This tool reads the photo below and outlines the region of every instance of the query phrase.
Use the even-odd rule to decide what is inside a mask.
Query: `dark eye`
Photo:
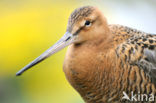
[[[91,26],[91,22],[90,21],[86,21],[85,24],[85,26]]]

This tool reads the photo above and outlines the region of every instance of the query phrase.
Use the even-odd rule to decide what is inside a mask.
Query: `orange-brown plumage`
[[[124,91],[127,95],[131,95],[131,92],[143,94],[153,94],[155,97],[156,91],[156,48],[156,35],[143,32],[125,26],[117,25],[109,25],[106,19],[98,8],[90,6],[84,6],[86,7],[79,8],[74,11],[69,18],[68,26],[67,27],[67,32],[63,38],[59,41],[44,54],[38,58],[19,72],[16,74],[19,75],[24,71],[46,58],[52,54],[63,48],[64,44],[66,46],[70,44],[68,48],[64,62],[63,69],[67,78],[70,83],[80,94],[86,103],[131,103],[131,101],[122,99]],[[137,103],[141,102],[145,103],[145,100],[143,101],[137,101]],[[147,103],[151,102],[146,101]]]
[[[92,27],[89,34],[84,30],[79,34],[84,35],[89,35],[93,36],[94,30],[92,32],[92,28],[96,30],[96,36],[91,39],[85,41],[78,44],[73,44],[69,46],[64,63],[64,71],[68,80],[71,84],[80,94],[87,103],[105,103],[124,102],[124,99],[122,102],[123,91],[130,95],[131,90],[135,93],[147,93],[147,94],[151,93],[155,94],[156,90],[155,85],[151,80],[147,73],[138,65],[135,64],[139,59],[144,57],[142,52],[144,48],[136,43],[134,43],[136,38],[141,39],[137,41],[143,45],[142,41],[145,35],[149,35],[149,34],[124,26],[116,25],[108,25],[104,16],[101,15],[98,9],[94,8],[94,14],[99,16],[99,22],[102,21],[96,27]],[[151,35],[154,39],[156,41],[156,36]],[[130,49],[133,53],[135,50],[135,53],[130,54]],[[98,26],[99,28],[101,29],[97,30]],[[95,26],[94,23],[92,26]],[[78,22],[80,21],[75,21]],[[136,48],[137,45],[137,50]]]

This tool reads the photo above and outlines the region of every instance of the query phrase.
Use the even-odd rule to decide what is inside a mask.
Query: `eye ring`
[[[91,26],[92,23],[90,21],[86,20],[85,23],[86,28],[87,27]]]

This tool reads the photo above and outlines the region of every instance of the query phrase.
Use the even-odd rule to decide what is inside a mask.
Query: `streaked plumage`
[[[129,94],[133,91],[134,93],[151,94],[151,93],[155,94],[156,90],[155,88],[156,84],[156,49],[155,51],[156,43],[156,35],[147,33],[121,25],[108,25],[108,34],[112,36],[108,40],[104,39],[92,41],[87,43],[76,45],[71,45],[68,50],[64,65],[64,70],[69,81],[73,86],[81,95],[87,103],[106,103],[110,102],[111,103],[124,101],[121,100],[123,96],[123,91]]]
[[[79,45],[78,46],[74,45],[70,46],[65,62],[64,67],[66,75],[70,82],[74,87],[81,95],[87,103],[121,103],[125,103],[122,100],[123,95],[123,91],[129,94],[133,91],[134,93],[151,94],[151,93],[155,94],[156,92],[155,86],[156,86],[156,49],[155,51],[156,43],[156,35],[147,33],[134,29],[125,26],[117,25],[109,25],[110,35],[112,35],[107,44],[103,43],[104,40],[97,44],[93,44]],[[105,46],[109,44],[109,47]]]

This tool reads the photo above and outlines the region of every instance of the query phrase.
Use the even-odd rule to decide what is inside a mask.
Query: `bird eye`
[[[90,21],[86,21],[85,24],[85,26],[89,27],[90,25],[91,27],[91,22]]]

